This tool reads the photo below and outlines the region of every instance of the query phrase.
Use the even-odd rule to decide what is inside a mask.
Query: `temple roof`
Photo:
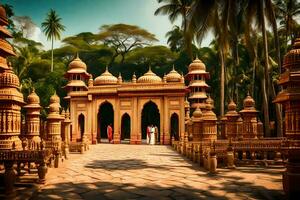
[[[1,38],[0,39],[0,55],[9,56],[15,56],[16,54],[14,52],[13,48],[5,39]]]
[[[95,78],[94,83],[95,86],[98,85],[115,84],[119,83],[118,82],[118,78],[114,76],[109,72],[108,67],[106,67],[105,73],[104,71],[100,76],[99,76]]]
[[[78,53],[77,53],[75,58],[69,63],[69,70],[74,69],[81,69],[85,71],[87,70],[87,66],[86,65],[79,57]]]
[[[148,71],[149,72],[147,72],[142,76],[138,78],[137,82],[140,83],[162,83],[162,79],[154,73],[152,71],[150,66]]]
[[[195,81],[191,81],[189,85],[189,87],[202,87],[209,88],[209,87],[204,80],[199,80]]]
[[[87,89],[87,87],[85,83],[81,80],[71,80],[66,84],[68,85],[64,86],[64,88],[71,87],[83,87]]]
[[[249,93],[248,93],[247,97],[244,99],[243,104],[244,107],[243,110],[240,111],[240,113],[255,113],[259,112],[255,109],[255,102],[253,98],[251,97]]]
[[[166,75],[166,81],[169,82],[181,82],[181,79],[182,77],[175,69],[173,64],[173,67],[171,71]]]
[[[41,108],[40,104],[40,100],[39,96],[35,93],[35,89],[33,89],[31,93],[28,95],[27,100],[27,105],[24,106],[24,108]]]
[[[4,8],[1,4],[0,6],[0,26],[4,26],[8,25],[8,21],[5,9]]]
[[[196,93],[191,93],[191,96],[188,97],[188,99],[206,99],[207,97],[206,93],[204,92],[194,92]]]

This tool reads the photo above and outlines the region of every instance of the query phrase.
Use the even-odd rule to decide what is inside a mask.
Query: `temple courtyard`
[[[218,173],[213,175],[180,155],[169,146],[155,145],[157,146],[141,145],[113,144],[99,144],[90,146],[90,150],[83,154],[70,154],[69,159],[64,161],[62,165],[58,168],[50,168],[47,177],[47,184],[40,186],[39,190],[33,194],[32,199],[124,199],[283,199],[282,180],[282,174],[283,168],[274,166],[270,167],[238,167],[237,169],[231,170],[224,168],[218,168]]]

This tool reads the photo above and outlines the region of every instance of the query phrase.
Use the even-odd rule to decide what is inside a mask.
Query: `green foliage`
[[[123,64],[125,60],[125,56],[129,53],[128,52],[135,48],[142,47],[149,45],[153,42],[158,41],[155,37],[155,35],[137,26],[125,24],[114,24],[112,25],[103,25],[100,29],[100,33],[95,36],[96,40],[103,41],[104,44],[110,47],[114,50],[114,54],[110,62],[110,64],[112,64],[117,56],[121,55],[121,64]]]

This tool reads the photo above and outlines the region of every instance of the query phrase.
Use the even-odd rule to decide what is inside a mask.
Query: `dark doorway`
[[[84,134],[85,128],[85,118],[83,114],[80,114],[78,117],[78,128],[80,135],[79,141],[80,140],[81,142]]]
[[[113,124],[114,120],[114,112],[112,104],[108,102],[103,102],[99,108],[98,117],[98,137],[97,135],[98,142],[101,142],[101,139],[107,139],[107,127],[110,123],[114,128]]]
[[[174,112],[171,116],[171,122],[170,126],[171,128],[170,132],[171,136],[170,140],[173,136],[175,140],[179,140],[179,118],[177,114],[175,113]]]
[[[159,110],[157,106],[154,102],[150,101],[144,105],[142,112],[142,121],[141,125],[142,131],[142,139],[146,139],[147,131],[147,126],[151,125],[157,126],[158,130],[158,133],[156,142],[160,142],[160,115]]]
[[[130,120],[130,116],[126,113],[122,116],[121,125],[121,140],[130,140],[131,125]]]

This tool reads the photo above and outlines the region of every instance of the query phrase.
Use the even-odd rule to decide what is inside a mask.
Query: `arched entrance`
[[[106,101],[100,105],[98,113],[98,119],[97,136],[98,142],[101,142],[101,139],[107,139],[107,126],[111,124],[113,128],[114,118],[114,112],[112,104]],[[103,143],[103,140],[102,141]]]
[[[121,121],[121,140],[123,140],[124,142],[124,140],[129,142],[130,140],[131,124],[130,120],[130,116],[126,113],[124,114],[123,115]]]
[[[83,114],[80,114],[78,117],[78,130],[80,134],[80,138],[77,140],[82,141],[83,135],[84,135],[85,127],[85,118]]]
[[[157,126],[158,132],[156,142],[160,142],[160,115],[158,107],[154,102],[150,101],[149,102],[145,104],[142,110],[142,119],[141,123],[142,135],[142,139],[145,140],[147,136],[147,126],[151,125]]]
[[[179,140],[179,118],[177,114],[175,113],[174,112],[171,116],[170,131],[171,136],[170,140],[173,136],[175,140]]]

